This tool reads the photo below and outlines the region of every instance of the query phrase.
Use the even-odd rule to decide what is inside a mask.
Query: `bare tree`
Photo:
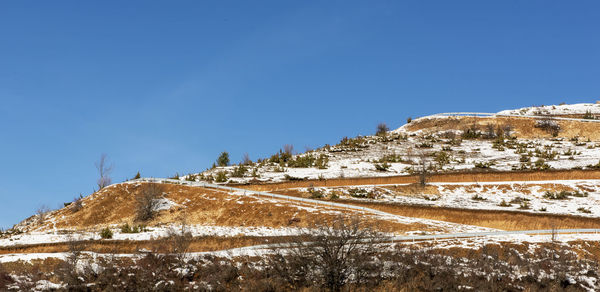
[[[107,154],[103,153],[102,153],[99,160],[95,163],[95,166],[98,172],[99,176],[97,183],[97,184],[100,190],[101,189],[111,184],[111,180],[110,175],[111,174],[114,167],[114,165],[113,164],[109,164]]]
[[[250,165],[252,164],[252,160],[250,158],[248,153],[244,153],[242,161],[243,166],[244,165]]]
[[[43,224],[48,214],[51,210],[50,209],[47,205],[41,205],[36,211],[36,217],[37,219],[39,224]]]
[[[285,144],[283,147],[283,153],[284,153],[291,156],[292,155],[293,155],[294,146],[290,144]]]
[[[162,189],[160,184],[154,183],[143,184],[141,192],[136,198],[136,220],[141,221],[146,221],[155,217],[156,209],[160,203],[159,199],[162,194]]]
[[[277,249],[275,255],[269,258],[269,266],[282,280],[295,287],[310,285],[316,283],[332,291],[340,291],[345,284],[351,279],[356,283],[360,283],[365,277],[382,270],[374,256],[381,250],[377,243],[385,240],[385,237],[356,219],[348,219],[339,216],[329,224],[321,224],[306,230],[291,244],[291,248],[287,248],[285,254],[281,252],[281,249]]]
[[[84,280],[80,275],[85,273],[87,271],[82,271],[78,270],[78,264],[81,260],[81,256],[86,247],[85,242],[81,238],[70,235],[67,241],[68,248],[68,252],[65,259],[59,266],[57,271],[59,276],[61,276],[64,283],[68,285],[69,288],[73,290],[77,290],[81,289],[83,284]]]
[[[494,124],[490,124],[492,123],[486,125],[486,138],[491,139],[496,137],[496,133],[495,131]]]
[[[193,238],[189,226],[187,222],[187,215],[185,212],[180,219],[180,226],[179,231],[173,228],[169,229],[167,239],[170,248],[169,253],[175,256],[176,261],[180,266],[184,265],[188,254],[190,245]]]
[[[425,152],[424,151],[420,151],[418,152],[419,164],[418,174],[419,178],[419,184],[423,187],[425,187],[427,183],[427,177],[429,176],[429,172],[428,168],[429,166],[427,160],[427,156]]]
[[[385,136],[389,130],[389,127],[384,123],[380,123],[377,125],[376,134],[378,136]]]

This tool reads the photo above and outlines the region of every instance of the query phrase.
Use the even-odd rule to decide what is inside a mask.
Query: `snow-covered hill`
[[[328,145],[312,151],[297,154],[281,152],[265,159],[243,165],[216,167],[201,173],[181,177],[182,180],[202,180],[223,183],[279,182],[289,180],[320,179],[406,175],[419,171],[424,164],[433,172],[446,172],[472,170],[485,170],[508,171],[513,170],[580,169],[600,167],[600,123],[585,123],[571,120],[545,121],[539,119],[514,117],[467,117],[434,115],[420,118],[384,135],[360,136],[353,138],[344,138],[336,145]],[[526,108],[499,112],[506,114],[535,115],[600,113],[600,104],[575,104],[555,106]]]
[[[590,103],[582,103],[578,104],[566,104],[556,105],[540,106],[526,107],[518,109],[510,110],[506,110],[498,112],[498,114],[513,115],[561,115],[559,116],[568,115],[583,115],[587,113],[596,114],[600,114],[600,104],[598,103],[594,104]]]

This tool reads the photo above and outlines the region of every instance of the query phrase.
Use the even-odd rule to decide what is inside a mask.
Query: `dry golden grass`
[[[398,195],[412,197],[416,196],[420,196],[424,194],[433,195],[438,195],[440,194],[437,186],[433,186],[429,185],[423,187],[417,184],[411,184],[407,185],[402,185],[384,186],[383,188],[389,190]]]
[[[254,197],[233,195],[224,192],[201,188],[167,184],[163,184],[162,186],[166,198],[180,205],[161,212],[151,222],[144,222],[148,225],[158,225],[166,223],[176,223],[185,217],[187,224],[197,224],[227,226],[258,226],[277,227],[288,226],[292,224],[303,226],[311,224],[327,215],[316,212],[310,212],[293,207],[269,202]],[[142,187],[133,185],[122,184],[111,187],[84,199],[85,204],[82,210],[73,213],[69,208],[60,209],[55,217],[58,221],[51,227],[62,228],[75,228],[79,229],[94,228],[105,225],[115,224],[134,223],[135,213],[135,196],[139,195]],[[291,218],[297,219],[290,223]]]
[[[16,274],[27,274],[31,273],[36,274],[39,272],[44,273],[51,273],[56,271],[58,266],[64,261],[54,258],[49,258],[42,260],[32,260],[28,262],[22,261],[2,263],[5,270],[11,273]]]
[[[234,237],[221,237],[207,236],[205,237],[194,237],[190,243],[189,252],[199,252],[214,251],[255,245],[271,243],[288,242],[294,238],[283,236],[259,237],[240,236]],[[166,252],[164,240],[157,240],[129,241],[107,240],[95,240],[82,242],[82,248],[86,251],[91,251],[99,253],[125,253],[129,254],[136,253],[142,249],[160,252]],[[69,252],[69,243],[61,242],[59,243],[51,243],[35,244],[18,246],[0,247],[0,254],[29,253],[48,253]]]
[[[161,211],[151,222],[143,222],[148,226],[157,226],[169,223],[179,224],[183,218],[187,224],[198,225],[233,226],[296,227],[308,227],[320,222],[332,220],[341,214],[349,216],[365,216],[365,220],[378,226],[383,231],[395,232],[400,233],[416,229],[425,230],[438,230],[422,224],[403,224],[395,222],[377,219],[367,214],[353,210],[340,209],[276,200],[267,199],[253,196],[242,196],[230,194],[226,192],[202,188],[169,184],[163,184],[164,197],[179,205],[168,210]],[[50,223],[45,227],[67,230],[71,229],[84,230],[95,232],[108,225],[134,224],[135,212],[135,197],[142,189],[142,185],[123,184],[111,187],[84,199],[84,206],[80,211],[72,212],[68,207],[60,210],[53,215],[55,222]]]
[[[501,126],[510,125],[514,131],[513,135],[519,138],[552,138],[552,135],[541,129],[535,127],[536,119],[515,117],[448,117],[444,118],[415,120],[406,126],[409,131],[413,131],[422,130],[426,132],[435,132],[449,130],[461,130],[476,125],[482,129],[491,123],[494,127]],[[557,121],[561,128],[558,137],[572,138],[578,136],[586,140],[589,139],[595,141],[600,141],[600,123],[590,122],[568,121]]]

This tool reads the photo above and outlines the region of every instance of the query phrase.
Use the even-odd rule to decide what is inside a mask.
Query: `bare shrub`
[[[376,135],[379,136],[385,136],[389,130],[389,127],[384,123],[379,123],[377,126],[376,131]]]
[[[496,137],[496,133],[495,128],[493,124],[488,124],[484,127],[486,128],[486,132],[485,135],[487,139],[492,139]]]
[[[561,129],[560,130],[560,126],[556,121],[549,119],[542,119],[536,121],[534,126],[543,130],[555,137],[558,136],[559,133]]]
[[[243,166],[244,165],[252,165],[253,163],[248,153],[244,153],[242,161]]]
[[[513,132],[513,126],[511,124],[507,124],[503,126],[502,129],[503,132],[505,137],[510,137],[512,132]]]
[[[111,181],[110,174],[112,173],[114,166],[113,164],[109,164],[107,154],[103,153],[102,153],[99,160],[95,163],[95,166],[98,172],[99,176],[97,183],[97,184],[100,190],[101,189],[111,184],[112,180]]]
[[[39,224],[43,224],[51,210],[50,209],[47,205],[41,205],[36,211],[36,218]]]
[[[0,265],[0,289],[5,290],[3,289],[7,289],[8,286],[13,283],[13,280],[8,273],[9,272],[6,272],[1,262]]]
[[[155,215],[157,208],[160,202],[159,200],[162,194],[162,188],[160,184],[154,183],[143,184],[140,194],[136,198],[136,220],[141,221],[147,221],[153,219]]]
[[[187,223],[187,215],[183,214],[180,220],[180,225],[178,229],[172,228],[168,230],[168,234],[166,238],[167,243],[169,248],[168,252],[175,257],[177,263],[181,266],[183,266],[189,252],[189,248],[192,241],[193,237],[190,231],[189,225]]]
[[[419,183],[422,187],[425,187],[427,183],[427,179],[429,175],[427,157],[425,153],[426,152],[421,151],[418,153],[419,159],[419,169],[418,173]]]
[[[354,282],[360,283],[368,277],[381,270],[380,262],[374,259],[379,249],[375,243],[383,240],[382,236],[356,219],[347,219],[339,217],[329,224],[317,224],[314,228],[308,229],[291,244],[291,248],[287,249],[285,255],[279,249],[275,250],[275,255],[268,258],[268,265],[271,270],[280,280],[297,289],[315,284],[333,291],[339,291],[352,278]]]
[[[76,290],[85,289],[85,280],[83,276],[91,271],[85,271],[85,265],[82,271],[78,270],[78,265],[81,260],[81,256],[86,247],[85,242],[78,238],[70,236],[67,242],[68,250],[67,255],[65,259],[57,268],[57,275],[61,278],[62,282],[68,286],[70,290]]]
[[[80,195],[79,197],[75,197],[71,204],[69,205],[70,209],[73,213],[80,211],[83,207],[83,201],[82,203],[83,197],[80,193]]]
[[[289,156],[293,155],[294,146],[290,144],[285,144],[283,147],[283,153]]]

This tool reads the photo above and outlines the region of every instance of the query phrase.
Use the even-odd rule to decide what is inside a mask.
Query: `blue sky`
[[[272,154],[284,144],[293,144],[299,150],[338,142],[341,137],[371,134],[378,122],[386,122],[392,129],[401,126],[407,118],[448,111],[498,111],[503,109],[544,104],[593,102],[600,98],[600,20],[597,16],[600,6],[596,1],[343,1],[1,1],[0,13],[0,227],[7,228],[32,214],[42,203],[54,208],[80,194],[92,193],[96,179],[94,161],[105,151],[114,163],[113,181],[120,181],[140,171],[145,176],[163,177],[207,169],[222,150],[230,151],[233,162],[238,162],[246,151],[254,159]]]

